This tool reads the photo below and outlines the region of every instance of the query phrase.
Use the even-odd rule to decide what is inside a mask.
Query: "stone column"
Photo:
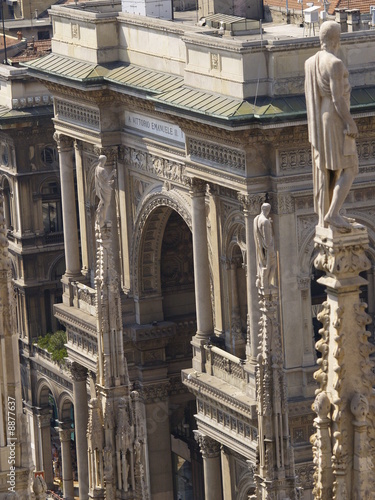
[[[314,363],[313,340],[313,327],[311,319],[311,296],[310,294],[311,280],[310,276],[301,276],[297,278],[298,288],[301,294],[301,312],[303,323],[303,355],[302,366],[307,366],[311,367]]]
[[[231,339],[232,353],[240,358],[244,358],[245,352],[245,341],[242,335],[242,330],[240,308],[238,292],[237,272],[238,264],[238,260],[234,258],[230,262],[230,286],[231,290],[228,292],[231,293],[231,309],[230,313],[231,317],[230,324],[231,322]]]
[[[85,179],[82,154],[82,145],[77,141],[74,142],[75,158],[76,167],[77,185],[78,204],[79,210],[80,231],[81,249],[82,269],[82,273],[84,276],[88,276],[89,266],[89,262],[87,242],[87,229],[86,210],[85,187]]]
[[[40,412],[37,416],[37,420],[39,431],[39,449],[40,465],[42,470],[44,470],[45,480],[48,487],[49,488],[53,487],[53,474],[52,459],[51,436],[50,422],[51,416],[51,411],[48,409]]]
[[[120,244],[122,261],[122,281],[124,290],[129,291],[131,286],[130,281],[131,270],[130,259],[130,248],[131,242],[129,237],[128,206],[127,199],[128,187],[126,181],[127,163],[129,163],[129,149],[124,146],[119,146],[118,173],[118,177],[117,181],[118,185],[118,206],[120,221],[120,234],[121,240]]]
[[[63,494],[64,500],[74,500],[74,491],[73,476],[71,454],[70,444],[71,438],[72,428],[59,428],[59,434],[61,445],[62,467]]]
[[[202,434],[198,431],[194,431],[195,437],[199,444],[203,459],[204,477],[205,500],[222,500],[222,484],[220,459],[220,444],[216,441],[208,436]]]
[[[208,342],[209,338],[213,333],[213,320],[210,279],[207,237],[206,210],[205,202],[206,184],[204,181],[195,178],[189,179],[190,194],[192,198],[192,217],[193,239],[194,275],[197,325],[197,332],[192,341],[193,349],[193,367],[198,371],[204,371],[204,356],[202,348],[203,344]]]
[[[221,253],[220,248],[221,231],[220,230],[220,194],[218,186],[211,184],[209,186],[209,207],[210,235],[212,255],[212,274],[214,293],[213,302],[214,300],[215,320],[215,334],[221,337],[224,331],[224,323],[223,312],[221,280],[221,263],[219,257]]]
[[[62,280],[64,285],[68,284],[81,276],[81,268],[79,254],[79,246],[74,182],[73,145],[71,139],[59,133],[55,133],[54,137],[56,141],[59,154],[62,205],[64,238],[65,256],[66,270]],[[65,285],[64,295],[64,303],[71,305],[70,293],[67,290]]]
[[[314,461],[317,466],[317,472],[314,477],[314,499],[321,500],[327,498],[338,500],[345,498],[366,498],[374,490],[373,471],[374,450],[372,436],[375,420],[373,386],[375,382],[373,361],[370,357],[375,348],[368,341],[370,333],[365,329],[371,320],[365,311],[366,305],[359,298],[360,287],[368,282],[359,275],[371,266],[366,254],[369,242],[366,228],[353,222],[350,232],[344,233],[328,228],[316,227],[315,244],[319,252],[314,262],[315,267],[327,273],[317,281],[327,287],[327,300],[323,305],[323,310],[318,314],[318,319],[323,325],[319,332],[322,337],[316,344],[316,349],[322,353],[319,363],[320,369],[313,375],[319,384],[316,394],[315,406],[319,407],[320,397],[327,401],[330,439],[323,442],[316,434],[313,441]],[[331,473],[322,475],[319,459],[331,453],[331,462],[324,467]],[[372,468],[371,474],[368,467]]]
[[[224,445],[221,445],[221,466],[222,478],[223,496],[223,500],[231,500],[232,498],[231,473],[230,462],[230,458],[226,448]]]
[[[256,285],[256,279],[257,271],[256,267],[255,246],[253,231],[253,225],[255,217],[260,213],[260,208],[265,199],[265,194],[259,194],[251,195],[239,193],[238,197],[243,205],[243,211],[245,219],[246,237],[246,267],[247,289],[247,308],[248,312],[247,341],[246,351],[247,359],[255,364],[258,350],[258,345],[259,321],[260,317],[258,299],[258,295]]]
[[[88,449],[86,431],[87,433],[88,417],[88,403],[86,383],[87,375],[87,369],[73,362],[71,369],[73,385],[73,397],[75,413],[74,413],[76,444],[78,474],[79,490],[79,496],[80,500],[87,500],[88,498],[89,487],[88,474]]]

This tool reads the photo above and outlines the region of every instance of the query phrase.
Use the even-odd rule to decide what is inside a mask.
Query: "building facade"
[[[314,323],[324,297],[313,272],[315,216],[313,210],[311,158],[303,93],[305,60],[319,49],[318,38],[306,39],[291,26],[287,32],[266,26],[263,35],[219,36],[216,29],[125,14],[117,3],[92,2],[70,6],[54,6],[51,10],[54,33],[51,55],[27,64],[29,73],[42,79],[54,98],[54,138],[58,146],[65,252],[62,303],[55,305],[55,318],[65,326],[71,375],[45,369],[30,393],[31,419],[48,412],[50,379],[59,385],[58,399],[65,499],[72,497],[72,468],[66,443],[72,432],[71,404],[73,408],[80,498],[142,498],[247,499],[256,494],[259,456],[259,320],[265,333],[271,321],[280,334],[279,365],[285,380],[282,447],[288,450],[280,465],[272,451],[263,455],[264,479],[291,485],[289,497],[312,498],[313,466],[309,438],[313,431],[316,356]],[[346,204],[347,213],[368,228],[370,242],[367,296],[369,314],[374,314],[374,167],[375,159],[373,33],[344,35],[341,54],[351,72],[353,113],[361,133],[357,144],[361,171]],[[271,204],[277,260],[278,290],[272,317],[256,287],[256,267],[253,222],[265,200]],[[103,168],[110,185],[105,218],[100,218],[103,202],[97,183],[98,168]],[[47,467],[49,431],[43,432],[38,467]],[[281,489],[275,486],[275,498],[281,498]],[[105,167],[97,159],[106,156]]]

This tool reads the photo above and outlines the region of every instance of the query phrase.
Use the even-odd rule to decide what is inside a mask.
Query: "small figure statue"
[[[254,220],[254,235],[256,250],[257,272],[257,277],[256,286],[263,289],[267,293],[271,288],[275,288],[276,264],[276,253],[274,247],[273,233],[272,226],[272,221],[269,217],[271,206],[268,202],[261,205],[261,212]]]
[[[41,476],[36,476],[33,482],[33,491],[35,495],[35,499],[38,500],[46,500],[47,496],[47,486],[43,477]]]
[[[358,158],[355,140],[358,134],[358,129],[350,113],[350,87],[348,78],[349,74],[344,64],[337,56],[340,46],[340,25],[332,21],[327,21],[322,24],[320,31],[321,50],[316,54],[308,59],[305,64],[305,88],[309,138],[312,148],[314,197],[314,208],[319,217],[319,226],[324,227],[330,226],[337,229],[341,232],[350,232],[352,221],[341,214],[340,211],[358,172]]]
[[[98,159],[97,165],[95,169],[95,190],[98,197],[100,201],[97,208],[97,220],[100,227],[104,226],[106,222],[108,209],[111,201],[113,186],[114,182],[113,178],[117,175],[114,169],[110,174],[105,167],[105,165],[107,158],[105,155],[100,155]]]

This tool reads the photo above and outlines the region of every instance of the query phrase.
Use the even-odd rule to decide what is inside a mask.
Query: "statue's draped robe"
[[[346,100],[349,108],[350,94],[350,86],[347,78],[348,73],[342,61],[332,54],[324,53],[325,61],[321,62],[323,51],[320,51],[305,62],[305,86],[309,141],[312,146],[313,180],[314,194],[314,209],[319,214],[325,215],[329,208],[331,195],[330,190],[330,183],[331,172],[340,171],[345,168],[358,168],[358,159],[355,147],[355,140],[346,136],[345,124],[335,108],[335,104],[342,96]],[[339,73],[345,76],[337,86],[342,91],[340,95],[332,95],[330,75],[330,71],[324,70],[328,60],[331,67],[337,65],[341,66]]]

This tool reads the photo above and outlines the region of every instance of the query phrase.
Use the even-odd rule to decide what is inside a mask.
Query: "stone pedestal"
[[[326,499],[339,500],[343,499],[370,498],[374,489],[373,479],[374,475],[373,464],[375,445],[372,435],[375,421],[373,387],[374,382],[373,364],[369,356],[375,350],[368,340],[370,333],[366,331],[366,325],[371,321],[365,310],[367,306],[360,299],[360,286],[368,283],[359,274],[370,268],[370,263],[366,255],[368,244],[367,230],[359,224],[354,224],[350,233],[343,233],[320,227],[316,228],[315,244],[319,251],[314,263],[317,268],[327,273],[318,281],[327,287],[327,300],[318,318],[323,325],[319,333],[323,337],[316,343],[316,349],[322,354],[318,362],[320,369],[313,375],[319,384],[314,407],[318,416],[315,420],[316,433],[312,439],[314,450],[314,461],[316,466],[314,496],[315,500]]]

